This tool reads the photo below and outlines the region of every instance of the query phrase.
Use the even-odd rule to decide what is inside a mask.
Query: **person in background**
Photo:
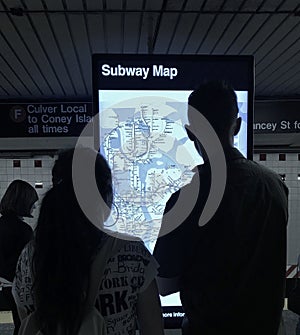
[[[154,255],[160,264],[159,275],[162,284],[160,292],[166,294],[179,291],[188,322],[186,334],[217,335],[276,335],[280,324],[284,298],[286,262],[286,235],[288,216],[288,190],[279,176],[270,170],[252,161],[246,159],[234,146],[234,136],[238,134],[241,124],[241,119],[238,115],[237,97],[232,87],[223,81],[204,83],[189,96],[188,118],[190,123],[186,128],[189,136],[205,163],[198,167],[200,180],[198,197],[195,206],[184,221],[176,223],[177,228],[168,234],[159,238],[154,251]],[[197,113],[201,113],[209,122],[218,137],[225,155],[227,176],[225,190],[220,204],[211,219],[203,226],[197,225],[209,195],[212,177],[211,164],[201,142],[195,135],[200,125],[195,123]],[[181,190],[172,195],[166,206],[165,214],[173,207],[179,196]],[[161,227],[175,224],[168,221],[168,216],[164,215]],[[188,184],[185,189],[191,189]]]
[[[52,182],[53,186],[57,186],[63,180],[71,180],[72,178],[72,162],[74,150],[72,149],[65,149],[67,150],[62,150],[59,152],[58,159],[56,159],[52,169]]]
[[[36,190],[28,183],[22,180],[14,180],[7,189],[0,203],[0,211],[1,215],[0,222],[0,276],[12,282],[14,278],[17,262],[22,250],[25,246],[33,237],[33,233],[32,228],[22,219],[25,217],[32,217],[32,212],[38,197]],[[4,288],[4,293],[7,299],[6,300],[10,302],[15,329],[14,330],[14,335],[18,334],[18,330],[20,325],[20,321],[15,303],[12,295],[11,288]]]
[[[73,335],[77,333],[84,316],[88,287],[91,283],[90,273],[91,265],[96,256],[103,251],[106,242],[116,238],[107,234],[103,229],[99,229],[86,217],[79,204],[75,193],[72,177],[72,169],[73,149],[62,153],[58,158],[53,169],[53,187],[46,194],[42,202],[34,239],[23,251],[19,260],[15,279],[13,285],[14,296],[21,316],[25,317],[35,310],[36,321],[44,335],[52,335],[59,329],[66,335]],[[141,241],[123,240],[121,247],[112,254],[104,255],[106,260],[104,271],[100,282],[97,307],[104,318],[108,334],[135,334],[137,320],[141,335],[163,335],[162,316],[155,278],[157,273],[157,263]],[[80,148],[81,160],[86,164],[96,157],[93,162],[95,167],[95,179],[98,189],[109,209],[113,200],[112,181],[110,168],[105,160],[100,154],[88,149]],[[99,222],[102,226],[110,213],[92,198],[89,200],[92,207],[99,207]]]

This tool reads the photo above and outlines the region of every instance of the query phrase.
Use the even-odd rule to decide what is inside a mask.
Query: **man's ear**
[[[239,117],[235,120],[234,131],[234,136],[238,134],[240,130],[241,126],[242,119],[243,118]]]

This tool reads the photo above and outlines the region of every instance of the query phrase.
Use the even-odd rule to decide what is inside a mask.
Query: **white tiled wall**
[[[289,153],[285,154],[286,161],[279,161],[279,153],[267,153],[266,156],[266,161],[260,161],[260,154],[254,154],[254,160],[263,165],[268,167],[277,173],[285,175],[285,182],[289,189],[289,212],[288,235],[288,264],[297,264],[297,258],[300,253],[300,180],[298,180],[298,173],[300,177],[300,160],[298,160],[298,153]]]
[[[34,188],[36,183],[42,183],[43,187],[41,188],[35,188],[39,196],[39,200],[36,204],[36,208],[33,213],[34,218],[32,219],[26,218],[25,221],[31,225],[35,226],[34,225],[36,221],[39,208],[40,202],[44,194],[52,184],[52,180],[51,171],[55,158],[48,156],[36,156],[33,158],[0,158],[0,199],[1,199],[8,186],[13,180],[17,179],[21,179],[30,183]],[[13,160],[19,160],[21,165],[20,167],[13,167]],[[35,161],[42,161],[42,167],[35,167]]]

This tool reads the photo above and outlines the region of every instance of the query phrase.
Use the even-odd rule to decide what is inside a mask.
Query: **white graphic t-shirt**
[[[154,258],[146,248],[143,243],[136,241],[128,241],[117,253],[108,259],[100,285],[98,301],[101,313],[105,319],[107,327],[108,334],[115,335],[131,335],[135,334],[136,328],[136,305],[139,293],[143,292],[149,285],[156,276],[158,265]],[[19,259],[16,271],[16,276],[13,285],[13,292],[17,305],[27,310],[27,314],[34,310],[35,303],[31,288],[33,284],[33,277],[31,269],[31,262],[33,254],[33,246],[30,242],[23,250]]]

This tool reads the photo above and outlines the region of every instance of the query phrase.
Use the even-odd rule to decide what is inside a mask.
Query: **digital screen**
[[[187,118],[188,96],[204,80],[224,79],[230,82],[236,90],[239,112],[242,122],[241,130],[234,140],[234,145],[248,158],[252,157],[253,58],[244,56],[239,57],[146,55],[94,55],[93,60],[93,84],[94,112],[99,114],[99,124],[95,124],[96,146],[107,160],[112,170],[114,193],[114,202],[111,215],[105,224],[108,229],[140,237],[145,243],[149,250],[153,251],[160,228],[165,205],[172,194],[192,180],[194,167],[203,163],[193,144],[188,137],[184,126],[189,123]],[[165,320],[170,320],[183,317],[179,294],[173,294],[166,297],[161,297]]]
[[[106,223],[108,228],[140,237],[152,252],[158,234],[166,202],[174,192],[190,182],[193,175],[192,168],[204,162],[189,139],[184,126],[188,124],[187,113],[187,101],[191,91],[187,90],[180,91],[128,90],[99,90],[98,94],[99,104],[100,151],[107,160],[112,170],[114,185],[114,204],[111,215]],[[242,126],[240,132],[235,138],[235,145],[246,157],[247,153],[247,101],[248,95],[246,91],[237,91],[239,114],[242,118]]]

